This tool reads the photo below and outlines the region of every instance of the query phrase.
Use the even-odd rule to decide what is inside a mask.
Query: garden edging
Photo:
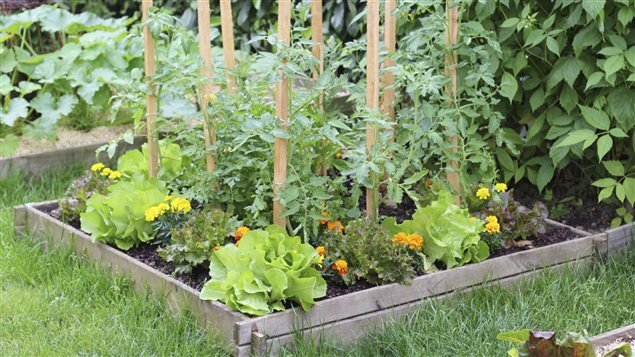
[[[199,300],[199,292],[179,281],[107,245],[98,242],[94,244],[88,235],[51,217],[40,209],[56,205],[55,201],[18,206],[15,210],[15,231],[28,234],[34,239],[49,241],[54,245],[71,246],[75,252],[89,257],[109,267],[113,273],[128,275],[134,282],[136,288],[142,290],[148,289],[164,297],[175,310],[189,309],[202,325],[218,332],[235,347],[237,356],[248,355],[252,352],[261,355],[277,352],[281,347],[292,341],[296,332],[315,337],[329,336],[344,340],[352,340],[363,335],[363,328],[383,319],[400,315],[424,303],[426,298],[437,298],[485,284],[497,283],[508,285],[546,269],[560,268],[574,261],[580,264],[590,264],[595,257],[611,254],[632,242],[633,225],[624,226],[594,235],[565,226],[583,237],[572,240],[494,258],[481,262],[418,277],[409,285],[389,284],[319,301],[309,313],[293,308],[266,316],[253,318],[230,310],[222,303]],[[553,225],[564,225],[548,221]]]

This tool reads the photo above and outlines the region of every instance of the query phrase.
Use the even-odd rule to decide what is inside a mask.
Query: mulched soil
[[[579,236],[566,228],[548,226],[546,233],[541,235],[536,239],[532,241],[532,246],[536,248],[545,246],[578,238]],[[507,248],[502,248],[491,252],[489,259],[526,250],[529,248],[515,247],[514,246]]]
[[[524,205],[530,207],[535,202],[540,201],[545,203],[548,209],[550,218],[557,221],[579,229],[593,233],[603,232],[610,227],[610,222],[616,215],[615,210],[619,207],[615,204],[597,203],[597,191],[589,186],[583,189],[573,178],[564,178],[554,183],[550,188],[552,195],[551,199],[545,200],[544,195],[540,194],[536,188],[528,184],[520,184],[514,191],[514,198]]]

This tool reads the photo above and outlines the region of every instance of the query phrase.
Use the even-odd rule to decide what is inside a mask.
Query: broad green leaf
[[[625,191],[625,194],[627,199],[630,203],[631,205],[635,204],[635,178],[631,177],[626,177],[623,182],[623,186]]]
[[[574,83],[578,76],[580,72],[580,67],[576,58],[571,56],[563,62],[562,69],[562,75],[564,80],[568,83],[570,87],[574,88]]]
[[[550,51],[558,56],[560,56],[560,48],[558,42],[552,37],[547,37],[547,39],[546,43],[547,47]]]
[[[12,134],[9,134],[0,139],[0,157],[7,157],[13,155],[19,146],[19,141],[18,137]]]
[[[603,55],[607,57],[613,56],[620,55],[625,51],[621,49],[613,46],[608,46],[610,47],[606,47],[599,51],[598,53]]]
[[[591,138],[597,138],[596,133],[588,129],[578,129],[568,134],[568,136],[561,142],[557,145],[555,147],[571,146],[585,141]]]
[[[625,50],[624,56],[629,64],[634,67],[635,67],[635,47],[633,47],[626,51]]]
[[[530,330],[524,329],[525,330],[509,331],[499,333],[496,337],[498,340],[512,342],[519,344],[524,344],[529,340],[529,336]]]
[[[43,87],[39,84],[27,81],[22,81],[18,84],[21,96],[31,93],[38,90],[42,88]]]
[[[610,126],[610,120],[608,116],[605,112],[589,107],[583,105],[579,105],[582,115],[587,122],[594,127],[601,130],[608,130]]]
[[[547,162],[541,166],[538,172],[536,179],[536,184],[538,188],[541,193],[544,188],[552,179],[554,174],[554,167],[551,162]]]
[[[606,0],[582,0],[582,6],[585,11],[589,16],[590,18],[595,19],[600,13],[603,9],[605,5]]]
[[[618,20],[625,28],[632,21],[635,16],[635,10],[631,7],[622,7],[618,12]]]
[[[602,136],[597,140],[597,148],[598,158],[600,162],[604,157],[611,149],[613,145],[613,141],[610,135],[607,134]]]
[[[585,91],[597,84],[604,78],[604,73],[599,71],[597,72],[595,72],[589,76],[585,89]]]
[[[617,181],[615,179],[611,178],[603,178],[592,183],[592,185],[598,187],[603,188],[611,186],[615,186],[617,183]]]
[[[569,87],[569,85],[563,85],[562,90],[560,97],[560,103],[563,109],[565,109],[569,114],[575,108],[578,103],[578,96],[576,91]]]
[[[618,128],[614,128],[609,131],[609,133],[610,135],[617,138],[627,138],[628,136],[622,129]]]
[[[516,26],[519,22],[520,21],[519,19],[515,17],[513,17],[506,19],[500,26],[503,28],[507,28]]]
[[[14,52],[11,48],[7,48],[3,46],[0,49],[0,73],[9,73],[13,71],[17,63]]]
[[[9,126],[13,126],[15,122],[18,118],[24,118],[27,116],[29,103],[25,99],[21,98],[14,98],[10,99],[7,111],[5,112],[3,108],[0,107],[0,123]]]
[[[538,108],[544,104],[544,98],[545,94],[543,88],[538,88],[540,89],[535,90],[530,98],[530,104],[532,111],[536,111]]]
[[[615,186],[610,186],[602,189],[598,195],[598,202],[600,202],[608,198],[612,195]]]
[[[513,99],[518,89],[518,84],[515,77],[511,74],[507,72],[504,72],[501,82],[500,89],[500,94],[505,97],[509,99],[510,103]]]
[[[624,56],[622,55],[615,55],[617,56],[613,56],[606,59],[603,65],[603,68],[605,72],[605,78],[607,78],[611,75],[617,72],[623,68],[625,63],[624,62]]]
[[[619,161],[606,161],[602,163],[609,173],[614,176],[618,176],[619,177],[624,176],[625,172],[625,170],[623,164]]]
[[[625,197],[625,190],[622,184],[621,183],[617,183],[615,186],[615,191],[616,197],[621,201],[619,202],[624,202]]]
[[[11,82],[11,78],[5,74],[1,74],[3,75],[0,75],[0,95],[3,96],[8,95],[14,88]]]
[[[607,96],[608,108],[617,121],[625,127],[630,127],[635,126],[635,92],[633,89],[629,89],[623,86],[613,89]]]

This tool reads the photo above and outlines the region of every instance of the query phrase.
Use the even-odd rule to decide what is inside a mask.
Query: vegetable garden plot
[[[230,311],[223,303],[199,300],[199,292],[169,276],[133,259],[120,251],[101,243],[93,243],[89,236],[79,230],[54,219],[46,213],[56,206],[56,201],[17,207],[15,213],[15,230],[37,239],[47,241],[54,245],[69,245],[79,254],[88,256],[111,268],[113,273],[124,274],[133,279],[138,289],[150,288],[154,293],[165,296],[170,304],[178,310],[187,309],[193,312],[204,326],[217,330],[235,346],[238,355],[248,355],[251,351],[261,354],[278,351],[281,346],[291,343],[295,332],[301,331],[306,335],[316,337],[329,335],[341,339],[353,339],[361,336],[364,327],[383,319],[391,318],[406,312],[424,302],[426,298],[438,297],[488,282],[510,283],[543,269],[557,268],[572,262],[588,264],[600,254],[607,253],[611,247],[618,247],[611,242],[622,242],[624,235],[614,233],[634,230],[632,226],[626,226],[601,234],[583,236],[577,239],[512,254],[457,268],[424,275],[414,279],[410,285],[388,284],[316,302],[310,312],[303,312],[297,307],[265,316],[253,318],[237,312]],[[623,242],[631,242],[632,238]]]

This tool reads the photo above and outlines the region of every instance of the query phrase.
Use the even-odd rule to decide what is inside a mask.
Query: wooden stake
[[[366,99],[367,108],[371,111],[379,109],[379,4],[379,0],[368,0],[367,31],[367,61],[366,72],[367,76]],[[377,189],[371,189],[367,189],[366,204],[366,212],[368,217],[375,220],[378,215],[378,193]],[[367,123],[366,132],[366,149],[367,155],[371,156],[374,145],[377,139],[377,128],[373,125]]]
[[[203,61],[203,65],[201,69],[201,75],[207,79],[205,83],[199,88],[200,94],[202,111],[206,113],[209,102],[208,95],[213,94],[212,79],[212,67],[210,23],[210,9],[209,0],[198,0],[198,20],[199,42],[199,51]],[[216,140],[214,119],[204,113],[204,137],[206,149],[206,164],[207,172],[212,173],[215,168],[215,162],[214,153],[208,149],[211,145],[216,145]]]
[[[285,208],[276,197],[280,194],[280,191],[284,188],[287,176],[287,140],[276,136],[274,147],[274,187],[273,218],[274,224],[278,225],[284,228],[286,225],[286,218],[281,215]],[[289,114],[288,112],[289,90],[289,82],[287,78],[284,78],[276,84],[276,114],[281,121],[281,128],[286,131],[287,130]],[[290,45],[290,32],[291,4],[290,0],[278,0],[278,39],[286,45]]]
[[[148,154],[148,171],[150,177],[157,177],[159,166],[158,143],[156,137],[156,122],[158,103],[157,105],[156,89],[156,85],[150,84],[149,88],[149,92],[146,97],[146,120],[147,132]],[[156,71],[155,52],[155,42],[149,26],[143,27],[144,49],[144,59],[145,75],[146,81],[150,82],[150,78],[155,75]],[[153,3],[153,0],[142,0],[142,22],[146,22],[149,17],[149,10]]]
[[[319,77],[323,72],[324,68],[324,61],[323,24],[323,11],[322,0],[311,0],[311,23],[312,41],[316,43],[312,48],[312,53],[319,63],[313,72],[313,77],[314,81],[317,81]],[[324,103],[324,96],[320,95],[316,104],[317,109],[319,113],[323,113]],[[326,177],[327,171],[327,165],[323,162],[320,167],[319,174]],[[326,147],[326,142],[323,142],[321,146]]]
[[[395,93],[394,89],[388,88],[395,84],[395,78],[393,73],[386,69],[394,66],[394,60],[388,56],[384,61],[383,84],[383,89],[382,111],[390,120],[394,121],[395,117],[395,111],[394,107]],[[392,14],[396,7],[396,3],[395,0],[385,0],[385,12],[384,35],[384,44],[386,52],[393,53],[396,49],[396,17]],[[390,140],[394,140],[393,134],[391,135]]]
[[[220,0],[221,25],[222,41],[224,56],[225,67],[228,69],[235,69],[235,63],[233,27],[233,20],[232,15],[231,0]],[[227,72],[227,77],[229,92],[234,94],[235,90],[235,81],[231,73]]]
[[[457,94],[457,72],[456,68],[458,57],[456,51],[449,51],[450,47],[456,45],[458,41],[458,8],[456,4],[450,4],[454,0],[446,0],[446,9],[448,24],[446,34],[446,45],[448,48],[445,59],[445,73],[446,77],[450,78],[450,84],[446,86],[445,91],[449,97],[448,102],[448,106],[452,106]],[[447,174],[448,181],[455,190],[457,194],[455,198],[456,203],[460,204],[460,197],[461,189],[458,170],[458,164],[456,160],[451,160],[450,165],[452,171]],[[457,137],[453,136],[449,138],[452,146],[451,151],[457,153]]]

